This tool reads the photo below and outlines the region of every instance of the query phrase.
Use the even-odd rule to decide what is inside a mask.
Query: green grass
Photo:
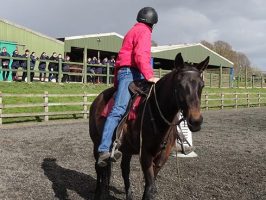
[[[0,82],[0,92],[7,94],[42,94],[46,91],[50,94],[81,94],[85,93],[92,94],[98,94],[108,87],[104,84],[97,84],[99,85],[92,84],[70,83],[61,84],[55,83],[42,83],[36,82],[32,83],[16,82]],[[236,88],[209,88],[205,87],[203,91],[202,100],[202,106],[205,106],[204,95],[206,93],[236,93],[248,93],[266,93],[266,88],[256,88],[252,89]],[[42,97],[3,97],[3,105],[16,104],[20,104],[43,103],[44,99]],[[16,113],[44,112],[43,107],[30,107],[28,108],[3,108],[3,114]],[[76,111],[83,110],[83,106],[49,106],[49,112]],[[82,102],[84,97],[49,97],[49,103],[58,102],[64,103],[67,102]],[[7,118],[3,119],[3,123],[9,123],[31,121],[43,121],[42,117],[24,117],[20,118]],[[81,118],[82,115],[70,115],[66,116],[50,116],[49,119],[66,119]],[[209,101],[209,106],[215,106],[220,104],[220,101]],[[232,100],[225,100],[224,103],[228,105],[234,103]],[[95,97],[88,97],[88,101],[92,102]],[[209,95],[209,98],[218,98],[221,96],[213,96]],[[229,95],[224,98],[233,98],[235,95]],[[262,97],[266,98],[266,94]],[[266,104],[265,100],[262,102]],[[243,100],[243,105],[245,102]],[[250,103],[252,104],[252,100]]]

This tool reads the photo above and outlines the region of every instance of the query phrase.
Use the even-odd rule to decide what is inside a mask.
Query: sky
[[[251,61],[252,66],[259,68],[266,72],[266,0],[41,0],[0,0],[1,10],[0,17],[7,20],[55,38],[60,37],[101,33],[116,32],[124,36],[135,22],[136,16],[141,8],[147,6],[154,7],[158,13],[159,20],[153,31],[152,39],[159,45],[179,44],[188,43],[198,43],[203,40],[210,42],[221,40],[230,44],[236,51],[245,53]]]

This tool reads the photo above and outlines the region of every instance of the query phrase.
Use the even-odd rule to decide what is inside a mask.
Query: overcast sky
[[[31,29],[53,37],[59,37],[109,32],[115,32],[124,35],[130,27],[134,24],[137,13],[139,9],[145,6],[149,6],[153,7],[157,10],[159,17],[159,21],[153,32],[153,38],[159,45],[189,43],[197,43],[203,40],[211,42],[222,40],[232,45],[233,49],[246,54],[253,65],[266,71],[266,0],[41,0],[0,0],[1,10],[0,17]]]

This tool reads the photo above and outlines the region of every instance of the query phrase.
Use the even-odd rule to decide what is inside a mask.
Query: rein
[[[176,123],[173,123],[167,120],[164,116],[159,106],[156,94],[155,85],[155,83],[151,89],[153,89],[155,100],[156,105],[157,109],[159,112],[160,116],[164,121],[167,125],[172,126],[176,126],[180,124],[180,123],[186,119],[182,118]]]

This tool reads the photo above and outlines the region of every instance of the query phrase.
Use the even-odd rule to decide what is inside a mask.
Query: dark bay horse
[[[191,131],[195,132],[200,130],[203,119],[200,110],[200,102],[202,89],[204,85],[202,77],[202,72],[207,66],[209,61],[209,57],[197,65],[188,64],[184,62],[180,52],[175,59],[175,68],[169,73],[162,78],[152,87],[149,99],[144,103],[141,104],[138,110],[138,116],[135,120],[127,121],[123,127],[123,136],[121,140],[121,144],[120,149],[123,154],[121,164],[122,174],[124,181],[126,196],[127,200],[133,199],[133,195],[131,189],[129,177],[130,169],[130,163],[132,155],[136,154],[140,154],[140,162],[145,180],[145,188],[142,200],[151,200],[155,198],[156,189],[155,186],[155,179],[159,171],[167,160],[175,143],[176,135],[176,126],[178,122],[177,113],[181,111]],[[100,115],[106,104],[113,94],[116,89],[110,88],[101,93],[94,101],[91,106],[89,120],[90,135],[94,145],[94,156],[96,160],[95,167],[97,175],[97,184],[95,194],[95,199],[100,199],[102,194],[108,193],[108,188],[111,172],[111,163],[102,168],[97,166],[98,152],[97,150],[100,143],[105,118]],[[109,199],[107,197],[102,199]]]

